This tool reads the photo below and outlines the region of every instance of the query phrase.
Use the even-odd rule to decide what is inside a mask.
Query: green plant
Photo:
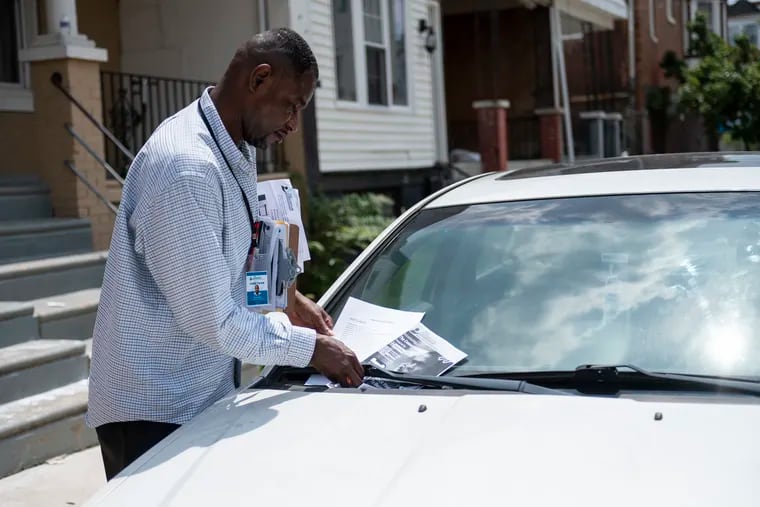
[[[305,266],[305,272],[297,278],[300,292],[313,299],[318,299],[353,260],[393,219],[392,212],[393,201],[385,195],[368,193],[369,194],[348,194],[338,198],[331,198],[323,196],[313,196],[309,199],[308,210],[308,221],[306,226],[312,260]]]
[[[760,51],[750,43],[746,36],[737,37],[733,46],[711,31],[701,13],[688,27],[691,36],[689,49],[696,62],[691,66],[671,52],[667,53],[660,64],[667,76],[675,79],[678,84],[678,103],[681,111],[696,113],[702,118],[711,149],[717,150],[721,134],[728,132],[734,139],[741,140],[746,148],[760,141]]]

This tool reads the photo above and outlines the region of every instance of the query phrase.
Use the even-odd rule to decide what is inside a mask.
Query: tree
[[[689,54],[696,59],[696,63],[690,65],[671,51],[666,53],[660,65],[664,69],[666,77],[675,79],[679,85],[676,96],[678,107],[681,111],[695,113],[702,118],[710,149],[718,151],[721,132],[729,132],[733,138],[741,140],[747,149],[754,144],[760,142],[760,51],[751,45],[746,36],[739,36],[732,46],[709,29],[704,16],[700,13],[694,22],[689,24],[690,41]]]

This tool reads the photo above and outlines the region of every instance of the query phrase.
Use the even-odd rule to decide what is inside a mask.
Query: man
[[[263,315],[245,308],[245,265],[251,243],[252,222],[257,219],[255,152],[248,145],[263,149],[274,142],[279,142],[296,129],[300,112],[312,98],[318,76],[317,62],[305,41],[292,30],[282,29],[258,34],[239,48],[220,82],[183,110],[161,124],[138,153],[128,173],[112,239],[94,333],[87,424],[97,430],[108,480],[166,436],[234,389],[238,374],[236,358],[254,364],[312,366],[332,380],[348,386],[359,386],[364,372],[353,352],[331,336],[332,321],[326,312],[299,293],[288,312]]]

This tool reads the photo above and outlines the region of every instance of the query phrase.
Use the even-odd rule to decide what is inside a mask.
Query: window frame
[[[364,9],[363,0],[348,0],[351,4],[354,66],[357,97],[356,101],[338,98],[337,67],[337,61],[334,54],[333,59],[335,66],[335,88],[334,97],[336,108],[346,110],[359,110],[385,113],[412,112],[414,95],[412,85],[410,59],[410,25],[409,20],[410,0],[404,0],[404,49],[406,74],[407,104],[403,105],[394,104],[393,95],[393,79],[391,59],[391,46],[390,33],[391,27],[390,10],[388,6],[388,0],[380,0],[383,34],[383,47],[385,51],[386,93],[388,104],[369,104],[368,93],[366,50],[367,45],[380,48],[380,45],[366,41],[364,25]],[[335,27],[331,9],[331,24],[334,33]]]
[[[0,82],[0,112],[33,112],[34,108],[33,101],[33,94],[31,89],[30,68],[28,62],[19,61],[19,82]],[[18,52],[30,46],[33,36],[37,34],[31,29],[37,26],[36,11],[36,1],[14,0],[14,8],[16,20],[16,35]]]
[[[699,11],[698,7],[700,3],[711,3],[712,28],[711,26],[712,32],[727,40],[728,35],[727,30],[727,24],[723,21],[727,18],[724,15],[724,3],[720,0],[690,0],[689,5],[690,12],[688,20],[694,21]]]

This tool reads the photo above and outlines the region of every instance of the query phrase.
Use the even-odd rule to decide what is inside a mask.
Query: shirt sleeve
[[[193,338],[227,354],[249,363],[263,365],[286,365],[302,367],[309,365],[314,350],[316,335],[314,330],[293,326],[287,319],[272,319],[248,309],[232,298],[233,276],[223,255],[221,236],[223,222],[222,193],[219,182],[210,170],[188,169],[179,171],[177,177],[148,205],[135,228],[135,243],[142,252],[146,266],[167,303],[180,329]]]

